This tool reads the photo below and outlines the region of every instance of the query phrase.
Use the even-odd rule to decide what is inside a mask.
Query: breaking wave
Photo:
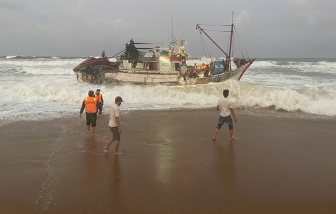
[[[70,66],[76,65],[80,63],[86,59],[82,58],[77,58],[75,59],[41,59],[27,60],[29,59],[21,60],[5,60],[7,59],[0,60],[0,64],[2,65],[6,65],[25,66],[31,67],[40,66],[57,66],[72,65]]]
[[[84,58],[49,58],[39,59],[18,59],[0,58],[0,90],[5,94],[0,103],[0,108],[4,110],[0,112],[0,124],[6,121],[31,120],[41,120],[66,116],[77,115],[83,101],[89,90],[101,89],[105,103],[106,113],[109,106],[113,104],[115,96],[122,96],[125,101],[122,106],[122,110],[146,110],[181,109],[191,108],[198,109],[215,107],[224,89],[230,89],[230,97],[234,102],[237,108],[270,108],[275,111],[302,112],[310,114],[329,116],[336,116],[336,74],[335,70],[336,62],[324,60],[307,61],[283,60],[262,60],[254,62],[241,81],[228,81],[221,83],[211,83],[206,85],[188,86],[167,86],[159,85],[155,86],[121,85],[116,86],[106,85],[94,85],[82,83],[78,83],[72,69],[84,60]],[[188,65],[206,62],[206,58],[189,60]]]
[[[315,61],[305,62],[299,61],[301,62],[295,61],[279,61],[268,60],[264,61],[256,61],[252,64],[251,68],[253,69],[257,68],[257,69],[278,68],[285,68],[293,70],[291,71],[310,73],[314,72],[321,73],[325,73],[336,74],[336,62],[332,61]]]
[[[223,83],[216,83],[198,86],[186,86],[188,87],[176,86],[171,87],[162,85],[152,86],[140,86],[134,85],[112,86],[100,86],[106,106],[113,104],[115,96],[122,96],[125,101],[123,108],[130,110],[153,109],[198,108],[207,108],[216,106],[218,100],[222,95],[223,89],[229,89],[231,98],[237,107],[263,107],[261,108],[273,107],[277,110],[294,111],[301,111],[312,114],[333,116],[331,115],[336,115],[336,90],[335,86],[316,87],[309,87],[303,86],[297,89],[285,89],[277,87],[255,85],[239,81],[227,81]],[[61,111],[67,112],[69,106],[72,106],[71,111],[77,108],[79,109],[84,98],[86,97],[89,90],[95,90],[96,86],[88,84],[78,84],[66,79],[58,79],[51,84],[41,81],[17,84],[12,87],[1,87],[3,92],[8,95],[4,99],[9,103],[19,100],[23,102],[32,103],[48,104],[53,103],[68,106]]]

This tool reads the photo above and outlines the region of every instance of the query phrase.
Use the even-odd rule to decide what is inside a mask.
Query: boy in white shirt
[[[233,137],[233,124],[231,116],[232,115],[236,123],[237,121],[237,120],[234,114],[233,106],[231,101],[227,98],[229,94],[229,90],[225,90],[224,89],[223,94],[224,97],[219,99],[217,107],[216,106],[217,111],[220,110],[220,116],[218,124],[216,128],[215,133],[213,139],[214,141],[216,138],[216,136],[219,130],[225,122],[226,123],[227,123],[229,127],[230,136],[230,140],[234,140]]]
[[[124,102],[120,96],[119,96],[115,98],[115,104],[112,105],[109,110],[110,112],[110,114],[109,127],[113,135],[113,137],[109,140],[108,144],[104,147],[104,152],[108,152],[109,145],[114,141],[115,141],[115,150],[114,154],[117,155],[123,154],[118,152],[118,149],[120,141],[120,136],[122,132],[120,124],[119,115],[119,107],[121,104],[121,102]]]

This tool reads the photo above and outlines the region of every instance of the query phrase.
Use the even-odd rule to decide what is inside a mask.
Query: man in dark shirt
[[[208,77],[210,69],[208,65],[207,64],[204,70],[204,77]]]
[[[86,97],[83,102],[80,111],[79,117],[81,118],[85,107],[86,111],[86,123],[88,131],[89,134],[90,132],[90,124],[92,128],[92,135],[94,135],[95,128],[96,124],[97,114],[98,109],[101,114],[101,106],[98,101],[94,96],[94,91],[90,90],[88,93],[89,97]]]

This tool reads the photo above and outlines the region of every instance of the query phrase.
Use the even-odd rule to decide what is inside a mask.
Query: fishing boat
[[[200,24],[196,24],[196,28],[200,33],[205,35],[221,50],[225,57],[212,60],[207,63],[196,65],[188,65],[187,61],[189,56],[184,49],[185,40],[174,40],[169,43],[136,43],[132,40],[125,45],[125,49],[112,57],[106,57],[104,52],[99,58],[89,58],[74,68],[73,70],[79,82],[87,82],[95,84],[134,84],[153,85],[157,84],[172,85],[189,85],[206,84],[212,82],[221,82],[230,79],[240,80],[245,72],[255,59],[246,59],[244,56],[240,57],[234,57],[233,53],[234,23],[230,25],[226,25],[231,27],[230,34],[229,50],[227,54],[208,34]],[[150,45],[155,47],[143,47],[143,45],[149,46]]]

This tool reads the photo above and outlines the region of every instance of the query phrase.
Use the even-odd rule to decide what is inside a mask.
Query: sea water
[[[308,115],[320,115],[334,118],[336,114],[336,59],[257,59],[245,73],[240,81],[231,80],[220,83],[211,83],[206,85],[188,86],[166,86],[162,85],[152,86],[126,85],[94,85],[86,83],[78,83],[72,69],[87,58],[85,57],[39,57],[5,56],[0,58],[0,90],[2,94],[0,102],[0,124],[23,120],[43,120],[55,118],[78,116],[81,105],[89,90],[101,89],[105,105],[104,113],[108,113],[107,108],[114,103],[115,96],[121,96],[125,102],[121,105],[124,111],[136,110],[191,109],[200,109],[214,107],[221,96],[224,89],[230,89],[230,98],[235,102],[235,108],[252,109],[256,111],[264,109],[271,109],[276,112],[301,112]],[[206,62],[210,59],[202,58],[186,61],[190,65]]]

